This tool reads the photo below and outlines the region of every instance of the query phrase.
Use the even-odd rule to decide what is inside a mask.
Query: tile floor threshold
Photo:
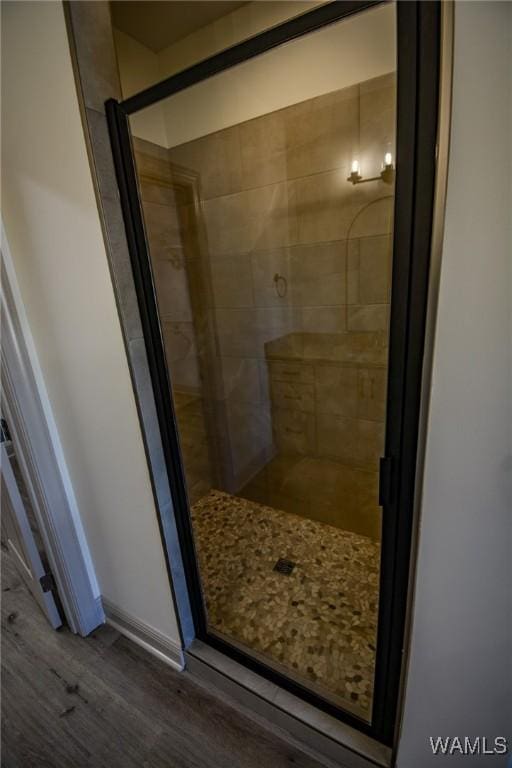
[[[327,766],[342,768],[387,768],[391,765],[392,753],[390,748],[316,708],[245,667],[197,638],[185,652],[186,670],[200,682],[216,689],[217,694],[226,695],[245,709],[248,714],[262,721],[273,730],[277,730],[317,759],[323,760]]]

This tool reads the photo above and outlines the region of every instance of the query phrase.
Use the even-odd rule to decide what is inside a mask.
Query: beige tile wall
[[[185,243],[180,215],[180,207],[173,184],[172,170],[167,151],[149,142],[135,139],[135,152],[145,224],[156,288],[167,358],[172,373],[173,385],[179,392],[201,392],[197,343],[191,299],[190,273],[193,268],[193,261]]]
[[[212,291],[208,306],[216,338],[218,365],[215,399],[221,413],[233,491],[245,484],[275,450],[272,435],[272,418],[293,420],[296,416],[272,414],[264,344],[291,333],[349,334],[356,332],[387,332],[391,264],[392,188],[381,181],[355,186],[346,181],[352,160],[359,157],[365,176],[378,175],[385,151],[394,151],[395,77],[391,74],[334,93],[330,93],[170,149],[161,159],[188,168],[199,175],[202,216],[206,235]],[[177,359],[175,369],[187,384],[197,380],[197,351],[194,342],[185,272],[181,267],[184,234],[177,225],[175,202],[150,185],[142,189],[149,240],[158,262],[154,272],[161,288],[167,345]],[[317,441],[336,445],[354,404],[343,381],[329,383],[327,374],[320,384],[333,408]],[[307,411],[303,413],[298,450],[306,451],[311,434]],[[328,453],[342,458],[352,445],[363,445],[365,439],[357,434]],[[159,172],[153,159],[145,161],[148,174]],[[278,296],[274,274],[284,277],[277,286],[286,293]],[[272,394],[286,403],[285,388]],[[312,394],[305,389],[300,395],[306,404]],[[182,210],[181,223],[188,214]]]
[[[222,365],[235,486],[244,482],[270,450],[268,389],[242,408],[233,406],[229,378],[240,379],[240,372],[258,364],[260,384],[266,374],[260,370],[266,342],[293,332],[332,333],[387,331],[391,260],[392,188],[380,181],[354,186],[346,181],[353,158],[358,157],[367,176],[379,174],[385,151],[394,151],[395,78],[392,74],[333,93],[327,94],[171,149],[168,154],[173,162],[195,170],[200,176],[203,215],[209,248],[218,352]],[[286,295],[278,296],[273,277],[277,273],[287,279]],[[339,438],[341,425],[331,419],[324,440]],[[341,391],[332,394],[342,412],[350,408]],[[307,439],[302,429],[300,450],[306,450]]]
[[[215,377],[215,371],[208,377],[204,375],[206,359],[205,338],[205,315],[197,301],[202,295],[200,256],[197,240],[189,219],[182,219],[192,194],[178,179],[169,159],[167,150],[145,141],[134,139],[135,155],[146,231],[167,361],[171,376],[176,416],[179,428],[180,444],[190,503],[194,503],[214,485],[219,485],[218,453],[215,449],[215,415],[204,384]]]

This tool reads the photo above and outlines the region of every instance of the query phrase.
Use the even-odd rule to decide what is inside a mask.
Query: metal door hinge
[[[392,500],[392,477],[393,461],[391,457],[380,457],[379,474],[379,505],[383,507],[389,505]]]
[[[51,591],[56,587],[55,583],[52,573],[46,573],[40,577],[39,581],[43,592],[46,593]]]

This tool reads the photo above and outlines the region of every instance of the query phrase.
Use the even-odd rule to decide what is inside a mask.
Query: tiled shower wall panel
[[[197,341],[190,293],[189,274],[198,256],[187,245],[180,225],[178,192],[176,191],[167,150],[151,142],[135,139],[134,144],[136,163],[139,175],[139,185],[150,253],[168,362],[172,372],[173,387],[176,391],[201,394]]]
[[[385,151],[395,152],[395,75],[391,73],[362,84],[324,95],[209,135],[168,150],[172,161],[198,173],[211,274],[212,304],[222,380],[219,399],[223,401],[236,491],[267,461],[274,451],[265,347],[265,343],[293,332],[336,333],[388,331],[393,187],[380,181],[354,186],[347,179],[353,158],[358,157],[365,176],[379,175]],[[277,292],[274,277],[277,273],[283,277]]]

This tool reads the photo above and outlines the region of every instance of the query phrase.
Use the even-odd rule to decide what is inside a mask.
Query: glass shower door
[[[407,594],[423,335],[434,173],[439,17],[436,4],[372,4],[369,8],[340,2],[320,6],[202,61],[199,51],[194,65],[120,104],[107,103],[112,139],[151,370],[197,637],[299,695],[390,745],[395,722]],[[428,59],[433,67],[417,67]]]
[[[349,79],[343,66],[351,30],[344,20],[194,85],[157,105],[167,123],[167,148],[148,139],[155,108],[138,113],[132,127],[136,167],[173,396],[208,630],[364,719],[370,718],[376,645],[381,526],[378,498],[378,461],[383,452],[392,248],[396,99],[393,5],[365,12],[351,21],[362,40],[374,24],[388,29],[379,60],[368,63],[372,50],[360,50]],[[267,71],[286,72],[287,91],[261,83]],[[305,83],[305,70],[318,55],[324,62]],[[335,74],[326,52],[336,56]]]

